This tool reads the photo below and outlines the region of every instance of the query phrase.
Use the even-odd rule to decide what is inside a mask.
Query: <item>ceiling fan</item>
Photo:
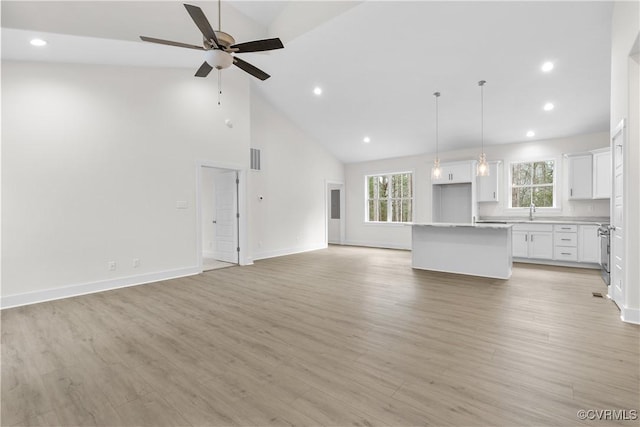
[[[205,51],[205,60],[195,74],[196,77],[206,77],[215,67],[218,71],[227,68],[233,64],[244,71],[261,80],[269,79],[270,75],[249,63],[239,58],[235,54],[241,53],[265,51],[285,48],[279,38],[264,39],[236,44],[232,36],[220,30],[220,0],[218,6],[218,31],[214,31],[201,8],[193,5],[183,4],[187,11],[203,35],[203,46],[200,46],[143,36],[139,37],[144,41],[161,44]]]

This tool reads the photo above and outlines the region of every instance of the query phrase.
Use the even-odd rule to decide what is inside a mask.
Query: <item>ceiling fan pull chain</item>
[[[222,81],[221,83],[222,75],[221,70],[218,70],[218,103],[219,107],[221,104],[222,86]]]

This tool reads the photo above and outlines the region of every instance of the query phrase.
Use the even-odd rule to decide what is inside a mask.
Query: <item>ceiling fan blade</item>
[[[211,65],[210,65],[205,61],[200,67],[197,71],[195,75],[197,77],[207,77],[213,68]]]
[[[219,47],[219,43],[214,31],[205,15],[200,7],[195,6],[187,4],[184,5],[194,22],[200,30],[207,41],[213,41],[215,49]]]
[[[177,42],[154,38],[144,36],[140,36],[141,40],[154,43],[173,46],[193,49],[200,50],[204,50],[203,46],[199,46]]]
[[[271,38],[273,39],[268,39],[252,41],[233,45],[229,48],[234,49],[238,49],[237,52],[239,53],[252,52],[266,51],[284,48],[283,44],[279,38]]]
[[[270,77],[270,75],[261,70],[247,62],[235,56],[233,59],[234,66],[235,65],[246,72],[259,79],[264,81]]]

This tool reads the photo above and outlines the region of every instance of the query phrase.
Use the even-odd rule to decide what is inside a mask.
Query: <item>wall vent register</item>
[[[261,159],[260,157],[261,153],[259,149],[251,148],[250,149],[250,168],[253,170],[261,170]]]

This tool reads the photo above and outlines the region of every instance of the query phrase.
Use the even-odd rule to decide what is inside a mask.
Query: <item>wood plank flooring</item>
[[[505,281],[411,270],[410,252],[333,246],[329,249],[256,262],[254,266],[225,268],[190,277],[11,309],[2,311],[1,426],[69,426],[386,425],[486,426],[491,425],[638,425],[638,421],[580,421],[576,415],[579,409],[639,410],[639,327],[621,322],[618,311],[610,300],[591,297],[591,291],[607,292],[597,271],[516,264],[512,279]]]

